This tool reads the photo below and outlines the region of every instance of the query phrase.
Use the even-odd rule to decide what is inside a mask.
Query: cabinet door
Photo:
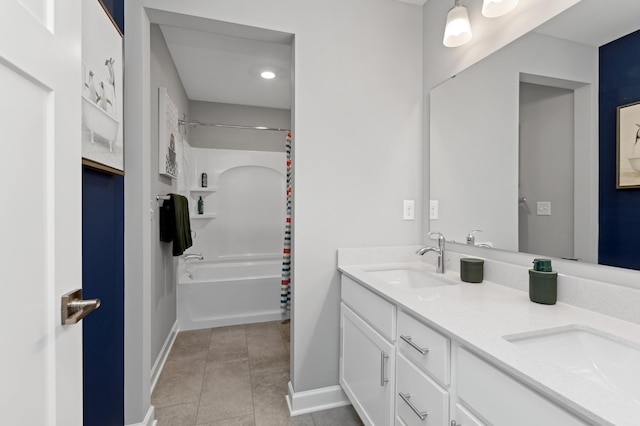
[[[341,304],[341,346],[340,369],[340,383],[365,424],[370,425],[384,426],[393,424],[393,397],[395,362],[395,350],[393,345],[386,340],[345,305]]]

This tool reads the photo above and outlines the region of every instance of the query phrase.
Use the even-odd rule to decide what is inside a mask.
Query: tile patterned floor
[[[289,375],[289,350],[290,344],[289,325],[277,321],[181,332],[177,337],[153,392],[151,402],[155,407],[158,426],[339,426],[363,425],[351,406],[343,407],[289,418],[285,397]]]

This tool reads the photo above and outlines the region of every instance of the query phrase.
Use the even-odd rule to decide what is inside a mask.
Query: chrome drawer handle
[[[422,412],[417,409],[410,400],[411,394],[407,394],[400,392],[399,395],[402,399],[412,410],[420,419],[421,420],[423,420],[427,417],[428,413],[426,412]]]
[[[422,355],[426,355],[429,351],[429,349],[427,348],[422,348],[416,344],[412,341],[412,337],[410,336],[400,335],[401,339],[404,341],[417,351],[421,353]]]
[[[381,377],[380,386],[383,387],[389,382],[389,379],[384,376],[386,376],[385,369],[385,361],[390,357],[385,352],[381,352]]]

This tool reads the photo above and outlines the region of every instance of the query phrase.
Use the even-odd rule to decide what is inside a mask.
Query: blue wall
[[[83,269],[83,295],[84,299],[99,298],[102,302],[100,308],[88,315],[83,321],[84,424],[95,426],[120,425],[124,424],[124,202],[124,177],[83,167],[82,257]]]
[[[599,82],[600,89],[599,100],[599,156],[600,174],[599,190],[599,264],[636,269],[640,270],[640,196],[640,189],[616,189],[616,110],[618,106],[640,101],[640,30],[600,47]]]

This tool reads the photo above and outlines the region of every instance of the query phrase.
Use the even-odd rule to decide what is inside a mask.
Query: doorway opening
[[[593,263],[597,263],[597,184],[593,181],[598,179],[597,157],[593,135],[597,133],[597,113],[594,106],[597,102],[591,84],[545,76],[520,73],[519,122],[519,178],[518,210],[519,252],[540,253],[550,256]]]
[[[543,253],[550,256],[566,258],[574,258],[574,95],[573,90],[556,87],[520,82],[519,135],[519,251],[529,253]]]
[[[210,422],[244,415],[242,407],[232,414],[216,409],[212,396],[218,377],[208,379],[214,370],[235,383],[245,383],[246,375],[262,374],[262,370],[279,370],[278,386],[285,386],[277,395],[285,394],[289,378],[290,352],[289,311],[280,307],[287,210],[286,198],[288,173],[287,148],[288,133],[293,129],[293,35],[269,30],[147,9],[150,21],[151,193],[160,195],[176,193],[188,198],[193,245],[175,261],[169,245],[152,240],[152,286],[151,343],[153,396],[152,402],[160,416],[172,407],[197,402],[198,421]],[[162,136],[163,121],[169,120],[159,106],[162,99],[164,105],[172,105],[171,123],[176,126],[174,157],[177,173],[163,173],[164,158],[158,142]],[[191,379],[205,384],[197,391],[185,381],[185,392],[176,397],[174,384],[168,383],[182,369],[189,369]],[[169,356],[166,337],[176,333],[179,329]],[[253,389],[245,387],[238,392],[251,402]],[[270,80],[260,76],[264,70],[276,75]],[[209,393],[205,387],[208,380],[212,386]],[[176,327],[170,322],[177,317]]]

